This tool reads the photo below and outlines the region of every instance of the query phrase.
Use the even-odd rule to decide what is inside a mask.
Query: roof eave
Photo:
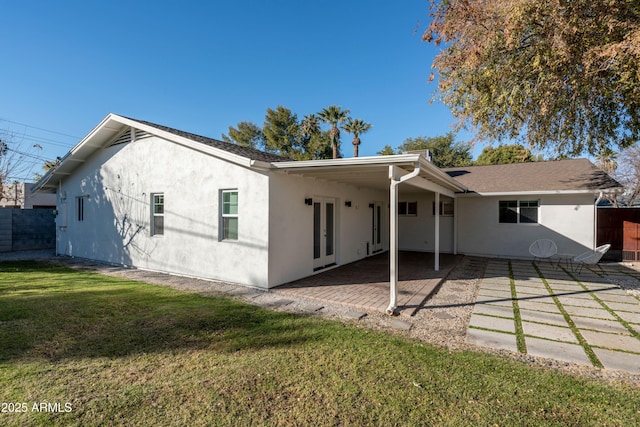
[[[485,192],[481,191],[470,191],[464,194],[470,196],[516,196],[539,195],[582,195],[586,194],[597,195],[601,193],[608,194],[620,194],[624,192],[623,188],[612,188],[607,189],[599,189],[577,190],[541,190],[519,191]]]
[[[371,166],[407,166],[414,167],[418,163],[421,169],[433,175],[453,188],[461,192],[467,191],[467,187],[454,179],[434,165],[420,154],[412,153],[408,154],[377,156],[373,156],[349,158],[331,159],[296,161],[272,162],[271,165],[273,169],[280,170],[295,170],[301,172],[305,170],[311,170],[325,168]]]

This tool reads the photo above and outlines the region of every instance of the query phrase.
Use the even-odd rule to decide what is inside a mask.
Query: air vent
[[[112,147],[117,145],[124,144],[131,142],[131,127],[114,139],[107,147]]]
[[[148,138],[153,136],[152,134],[136,129],[135,130],[135,140],[138,140]]]

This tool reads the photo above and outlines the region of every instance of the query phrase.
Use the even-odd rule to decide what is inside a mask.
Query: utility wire
[[[17,122],[4,118],[0,117],[0,121],[4,121],[22,126],[47,132],[72,138],[76,139],[80,139],[80,138],[76,136],[63,133],[42,128],[29,125],[23,123]]]

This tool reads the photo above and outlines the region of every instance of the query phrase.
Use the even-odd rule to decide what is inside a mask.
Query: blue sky
[[[61,156],[111,112],[217,138],[242,120],[262,125],[266,109],[283,105],[302,117],[334,104],[350,110],[352,116],[370,122],[374,127],[361,137],[360,156],[373,155],[386,144],[396,147],[409,137],[442,135],[451,130],[453,119],[445,105],[428,102],[435,86],[427,82],[436,48],[421,41],[421,34],[428,22],[427,0],[380,1],[348,0],[305,1],[295,0],[173,1],[11,1],[3,0],[0,17],[3,63],[0,67],[0,129],[26,136],[25,143],[37,142],[44,148],[33,153],[42,158]],[[351,137],[345,134],[342,139],[344,156],[352,155]],[[458,134],[458,140],[470,139],[470,135]]]

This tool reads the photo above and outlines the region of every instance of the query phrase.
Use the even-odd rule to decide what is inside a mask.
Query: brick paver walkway
[[[274,292],[292,297],[305,298],[344,305],[367,311],[385,311],[389,304],[389,254],[385,253],[336,268],[274,288]],[[433,253],[399,252],[398,314],[411,316],[437,287],[456,264],[458,257],[444,254],[440,259],[440,272],[433,271],[434,257]]]

